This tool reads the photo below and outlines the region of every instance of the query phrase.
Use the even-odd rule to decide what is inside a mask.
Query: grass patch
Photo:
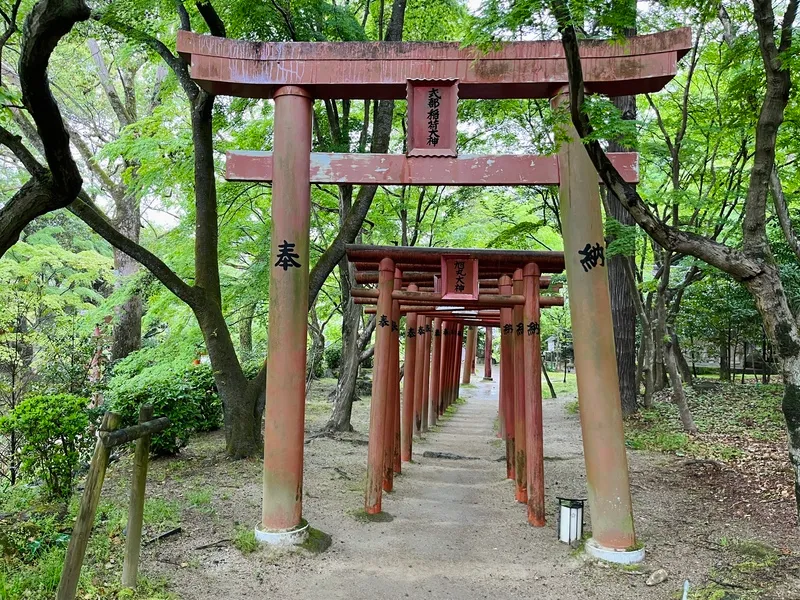
[[[300,547],[309,552],[316,554],[326,551],[332,545],[332,539],[331,535],[311,527],[309,527],[308,537]]]
[[[564,372],[558,373],[549,373],[551,382],[558,397],[572,395],[577,395],[577,381],[575,373],[567,373],[565,379]],[[549,396],[549,389],[543,375],[542,377],[542,385],[543,395]]]
[[[676,406],[669,399],[668,394],[662,394],[665,400],[656,403],[654,407],[629,417],[626,422],[626,443],[630,448],[687,454],[698,458],[713,459],[726,461],[735,459],[743,455],[740,449],[742,438],[770,441],[780,441],[785,434],[781,405],[783,390],[781,385],[720,384],[701,389],[686,387],[687,401],[700,435],[690,437],[683,431]]]
[[[186,497],[190,505],[194,508],[199,508],[208,507],[211,503],[212,492],[207,487],[189,491]]]
[[[470,382],[471,383],[464,383],[460,384],[460,387],[463,389],[477,389],[477,386],[474,384]]]
[[[363,509],[356,509],[349,513],[354,519],[360,522],[369,523],[375,522],[384,523],[393,521],[394,517],[390,514],[382,511],[382,512],[375,514],[369,514]]]
[[[260,546],[260,545],[256,538],[254,529],[241,526],[236,529],[232,542],[235,548],[244,554],[249,554],[255,552]]]
[[[0,513],[7,515],[0,522],[0,552],[3,556],[0,566],[0,599],[53,599],[59,582],[65,553],[79,505],[79,494],[75,495],[68,505],[53,505],[41,502],[37,487],[21,485],[0,492]],[[103,497],[99,505],[85,557],[77,592],[77,598],[150,598],[154,600],[168,600],[175,597],[166,591],[166,581],[141,578],[138,592],[125,592],[120,587],[124,548],[124,538],[122,532],[127,520],[127,498]]]
[[[577,415],[579,412],[579,404],[578,400],[574,400],[566,403],[564,407],[568,414]]]
[[[310,402],[306,403],[306,414],[312,416],[317,416],[326,415],[331,412],[331,404],[326,401],[324,402]]]
[[[775,549],[758,541],[748,540],[730,540],[722,537],[718,543],[726,558],[708,573],[708,583],[692,589],[689,596],[690,600],[726,600],[734,597],[740,600],[757,600],[771,597],[771,590],[785,575],[779,565],[786,558]],[[736,596],[731,596],[731,590],[736,590]]]
[[[169,501],[159,497],[147,496],[145,500],[143,516],[144,523],[159,529],[164,529],[177,527],[180,523],[180,508],[177,502]]]

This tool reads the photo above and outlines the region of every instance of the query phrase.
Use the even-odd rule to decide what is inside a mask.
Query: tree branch
[[[19,75],[23,101],[34,121],[44,146],[44,154],[55,184],[54,188],[64,205],[68,204],[81,189],[82,181],[78,168],[71,155],[69,138],[56,101],[52,94],[47,76],[47,69],[50,57],[57,44],[71,29],[76,22],[86,21],[91,13],[83,0],[40,0],[26,18],[19,63]]]
[[[776,213],[785,238],[788,244],[797,257],[800,259],[800,241],[792,226],[789,214],[788,207],[777,171],[773,169],[770,179],[770,184]]]
[[[190,17],[188,12],[182,0],[175,0],[175,7],[179,17],[180,29],[186,31],[192,31]]]
[[[226,30],[223,22],[209,0],[199,0],[195,3],[197,8],[209,28],[211,35],[219,37],[226,37]]]
[[[118,119],[122,127],[130,125],[133,120],[133,115],[128,113],[115,89],[100,49],[99,45],[95,39],[89,37],[87,44],[98,72],[99,80],[112,108]]]
[[[607,189],[615,195],[645,232],[663,248],[673,251],[692,255],[730,274],[738,280],[750,279],[762,273],[762,265],[744,253],[694,233],[680,230],[662,223],[651,211],[643,201],[635,187],[624,180],[613,166],[598,142],[584,139],[593,131],[586,114],[582,110],[584,95],[584,82],[576,32],[571,23],[571,17],[565,0],[551,0],[551,7],[561,34],[569,76],[570,112],[572,122],[590,158]]]
[[[48,171],[46,167],[40,164],[39,162],[22,142],[21,137],[13,134],[0,125],[0,143],[8,148],[23,165],[33,177],[38,178],[44,177],[48,175]]]
[[[159,55],[175,74],[180,84],[190,101],[194,102],[199,94],[199,89],[189,75],[188,66],[184,60],[173,54],[166,45],[155,37],[118,20],[111,15],[100,11],[94,11],[90,14],[92,19],[129,38],[146,46]]]
[[[94,231],[114,247],[123,252],[144,266],[168,289],[193,309],[199,308],[202,303],[202,297],[196,288],[190,286],[179,277],[159,258],[151,252],[120,233],[105,215],[94,203],[88,195],[82,190],[76,199],[67,208],[90,227]]]

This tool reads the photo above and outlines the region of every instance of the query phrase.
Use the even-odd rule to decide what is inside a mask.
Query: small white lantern
[[[583,533],[583,519],[584,499],[559,498],[559,512],[558,529],[559,541],[569,544],[572,544],[581,540]]]

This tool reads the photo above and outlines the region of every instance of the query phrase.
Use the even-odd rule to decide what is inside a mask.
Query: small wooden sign
[[[479,295],[478,270],[478,260],[467,255],[453,254],[444,254],[441,259],[441,280],[443,300],[477,300]]]
[[[408,157],[419,156],[442,156],[453,157],[457,156],[456,146],[457,120],[458,80],[408,80],[407,86],[408,114],[408,126],[407,153]]]

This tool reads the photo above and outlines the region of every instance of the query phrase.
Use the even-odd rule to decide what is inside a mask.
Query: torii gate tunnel
[[[378,305],[373,311],[378,317],[370,427],[370,441],[365,509],[368,513],[380,513],[382,491],[392,491],[394,472],[401,472],[401,462],[411,460],[412,434],[421,435],[458,398],[461,351],[465,326],[470,326],[462,382],[468,384],[477,325],[486,327],[487,364],[491,364],[491,328],[501,327],[500,435],[506,442],[507,475],[516,482],[516,499],[528,505],[528,521],[535,526],[545,525],[544,465],[541,392],[540,307],[563,306],[563,297],[538,295],[540,287],[550,287],[551,279],[540,272],[561,272],[564,268],[564,253],[491,250],[470,250],[353,246],[347,246],[347,257],[361,270],[356,278],[378,282],[378,290],[355,288],[350,293],[360,303]],[[406,336],[402,414],[399,381],[399,338]],[[439,259],[439,274],[412,271],[432,267],[429,261]],[[401,332],[400,317],[406,315],[406,325]],[[405,265],[408,280],[398,265]],[[416,285],[427,280],[434,286]]]
[[[612,551],[622,551],[635,543],[622,424],[597,175],[573,127],[564,127],[571,141],[561,145],[557,157],[517,156],[459,157],[456,146],[457,99],[551,98],[554,104],[563,100],[569,76],[560,42],[513,42],[487,54],[452,43],[264,43],[225,39],[179,31],[177,49],[190,63],[192,78],[210,93],[257,98],[272,98],[275,102],[273,153],[229,152],[226,177],[233,180],[272,181],[272,212],[269,335],[262,521],[256,532],[260,538],[281,544],[301,538],[303,453],[309,256],[310,184],[505,185],[558,184],[583,439],[594,542]],[[588,41],[580,44],[586,92],[612,96],[657,92],[677,74],[677,62],[691,48],[691,30],[677,29],[657,34],[630,38],[623,43]],[[404,99],[408,101],[407,153],[403,155],[320,154],[311,152],[312,104],[315,99]],[[636,180],[636,156],[625,152],[612,159],[627,180]],[[402,262],[389,268],[384,286],[391,286],[395,267],[404,270]],[[378,308],[388,315],[390,305]]]

